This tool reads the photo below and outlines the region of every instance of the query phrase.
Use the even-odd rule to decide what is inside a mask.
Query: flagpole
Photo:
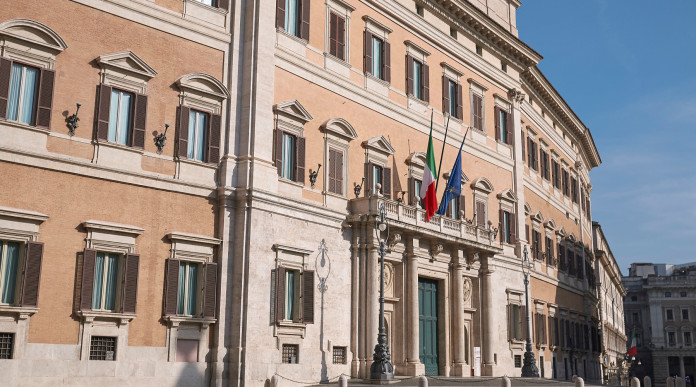
[[[469,130],[468,126],[459,149],[458,157],[459,159],[465,141]],[[445,192],[443,192],[442,200],[440,201],[440,205],[441,207],[443,202],[444,203],[445,198],[447,195],[447,190],[449,186],[449,182],[448,180],[448,185],[445,189]],[[445,215],[441,213],[440,214],[439,208],[437,212],[437,213],[441,215]],[[446,204],[445,210],[446,212],[446,207],[450,204]],[[450,176],[451,180],[452,176]],[[456,166],[456,161],[455,164]]]
[[[435,192],[437,192],[438,187],[439,183],[441,166],[443,158],[445,145],[446,145],[446,141],[450,116],[451,115],[448,115],[443,143],[440,161],[438,167],[436,182]],[[431,131],[432,129],[432,111],[431,113]]]

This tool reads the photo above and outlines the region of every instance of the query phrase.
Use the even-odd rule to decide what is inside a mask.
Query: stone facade
[[[383,205],[389,227],[385,260],[385,326],[396,375],[487,376],[519,375],[525,339],[529,336],[543,377],[570,380],[573,374],[600,381],[600,272],[612,272],[613,258],[599,261],[590,212],[590,170],[602,163],[590,132],[536,66],[542,57],[516,37],[516,0],[458,1],[213,1],[213,7],[194,0],[59,0],[48,6],[28,0],[0,10],[0,53],[5,62],[38,69],[52,79],[41,77],[35,118],[26,122],[0,113],[0,170],[15,186],[0,192],[0,242],[21,244],[20,261],[34,264],[16,288],[23,296],[0,307],[0,340],[12,340],[11,360],[0,362],[0,370],[16,384],[82,385],[128,381],[134,384],[263,386],[273,376],[314,383],[343,374],[368,378],[378,331],[379,246],[374,223]],[[436,150],[444,149],[438,194],[440,198],[463,139],[461,197],[453,203],[457,208],[426,222],[417,194],[431,125]],[[97,253],[119,256],[118,308],[95,307],[92,275]],[[120,125],[105,101],[124,103],[123,91],[133,98],[130,139],[122,143],[110,135]],[[529,297],[525,295],[521,263],[525,253],[532,262]],[[79,125],[72,134],[65,123],[80,102]],[[15,98],[0,81],[0,102]],[[155,145],[166,124],[170,125],[163,149]],[[12,81],[10,67],[0,67],[0,80]],[[80,22],[81,30],[64,22],[65,14]],[[114,340],[105,351],[94,340]]]
[[[696,262],[678,265],[642,263],[632,263],[628,276],[623,277],[623,282],[627,292],[624,302],[626,330],[630,342],[634,330],[636,335],[638,354],[631,371],[634,375],[650,375],[657,385],[662,385],[668,376],[688,377],[692,382],[696,373],[696,360],[693,337],[696,325],[694,322],[696,286]]]

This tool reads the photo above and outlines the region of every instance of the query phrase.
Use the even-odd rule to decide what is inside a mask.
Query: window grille
[[[514,358],[514,364],[515,368],[521,368],[521,362],[522,364],[521,355],[515,355]]]
[[[282,362],[288,364],[297,364],[298,345],[290,344],[283,344],[282,349]]]
[[[334,347],[333,350],[333,363],[336,364],[346,364],[346,347]]]
[[[116,337],[93,336],[91,337],[90,354],[90,360],[115,360],[115,353]]]
[[[0,333],[0,359],[12,359],[13,345],[14,334],[10,333]]]

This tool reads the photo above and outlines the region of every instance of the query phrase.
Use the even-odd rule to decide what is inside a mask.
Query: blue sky
[[[694,157],[696,150],[696,31],[693,26],[696,4],[694,0],[545,0],[523,0],[517,14],[519,37],[544,57],[539,67],[592,133],[603,163],[591,171],[593,219],[601,224],[624,276],[632,262],[677,263],[696,261],[696,175]]]

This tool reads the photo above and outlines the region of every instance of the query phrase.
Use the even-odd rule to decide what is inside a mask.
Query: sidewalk
[[[487,378],[475,377],[460,378],[452,377],[427,377],[428,381],[428,386],[464,386],[487,387],[501,387],[502,377]],[[511,386],[518,386],[531,387],[540,386],[544,387],[559,386],[574,386],[574,382],[545,379],[537,379],[516,377],[511,379]],[[327,386],[338,385],[338,381],[336,377],[327,384],[307,384],[294,381],[280,377],[280,386]],[[418,386],[419,377],[395,377],[395,382],[382,386]],[[380,386],[377,384],[372,384],[362,379],[349,379],[348,384],[351,387],[367,387]],[[602,385],[586,381],[584,386],[604,386]]]

